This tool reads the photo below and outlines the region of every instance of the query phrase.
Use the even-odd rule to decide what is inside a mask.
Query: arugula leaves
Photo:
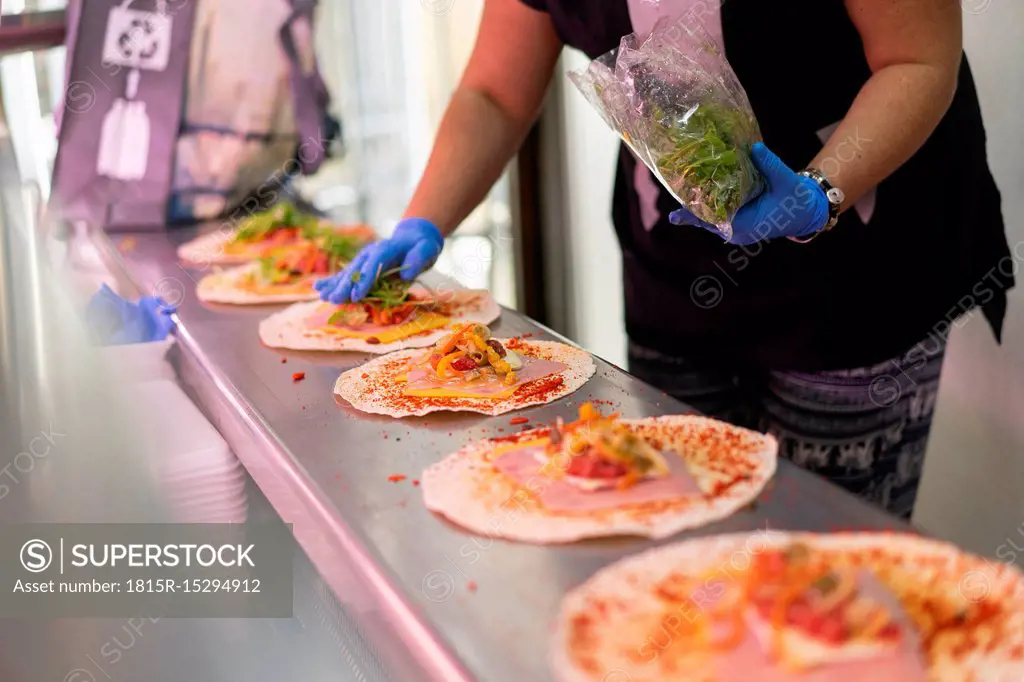
[[[407,302],[412,282],[406,282],[398,276],[402,268],[393,268],[393,269],[382,272],[369,292],[362,300],[366,302],[381,308],[397,307]],[[360,281],[361,273],[357,272],[351,276],[354,283]]]
[[[419,302],[409,298],[409,291],[413,283],[404,281],[398,275],[400,268],[396,268],[381,273],[370,292],[357,304],[342,305],[328,320],[329,325],[357,326],[370,320],[378,324],[390,324],[399,322],[388,312],[403,306],[432,305],[432,301]],[[353,282],[359,282],[362,274],[355,272],[351,277]]]
[[[698,218],[716,225],[728,222],[747,199],[759,189],[761,181],[750,157],[749,141],[754,138],[750,131],[756,131],[756,122],[749,112],[714,102],[705,102],[674,115],[656,106],[652,107],[652,126],[658,142],[654,147],[657,168],[664,179],[678,196],[690,198],[686,205]]]

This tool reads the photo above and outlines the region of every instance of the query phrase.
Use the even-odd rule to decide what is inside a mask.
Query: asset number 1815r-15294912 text
[[[135,579],[127,582],[127,592],[148,593],[260,593],[260,579],[183,579],[179,580],[166,578],[167,579]]]

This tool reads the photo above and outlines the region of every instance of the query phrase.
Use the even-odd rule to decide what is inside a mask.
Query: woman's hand
[[[401,264],[401,275],[407,282],[434,263],[443,246],[443,234],[450,234],[485,197],[518,149],[539,113],[562,46],[549,14],[531,8],[519,0],[488,0],[484,5],[476,44],[461,80],[446,109],[427,166],[405,213],[426,218],[409,218],[401,221],[390,239],[365,247],[342,273],[316,282],[321,299],[335,303],[364,299],[380,273]],[[358,282],[352,282],[352,275],[360,272]]]
[[[430,221],[420,218],[406,218],[399,222],[391,238],[365,246],[341,273],[317,281],[314,285],[322,300],[337,304],[349,301],[358,301],[367,295],[381,273],[399,266],[402,279],[410,281],[434,264],[444,245],[444,237],[438,228]],[[358,281],[353,282],[352,278],[354,273],[359,273]]]
[[[752,157],[766,184],[764,191],[739,209],[732,223],[732,235],[726,242],[737,245],[749,245],[760,241],[782,237],[806,237],[822,229],[827,222],[829,215],[828,199],[820,186],[813,180],[793,171],[763,144],[759,142],[752,146]],[[670,222],[676,225],[693,225],[723,236],[719,229],[697,218],[685,208],[680,208],[669,215]]]

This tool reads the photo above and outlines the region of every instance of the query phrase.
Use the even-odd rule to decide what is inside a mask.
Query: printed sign
[[[103,63],[130,68],[158,71],[166,71],[169,61],[171,41],[172,17],[165,13],[159,13],[135,10],[120,6],[110,9],[103,47]]]
[[[292,617],[292,562],[297,546],[288,527],[279,523],[245,525],[209,524],[37,524],[0,526],[0,618],[45,619],[68,617]]]

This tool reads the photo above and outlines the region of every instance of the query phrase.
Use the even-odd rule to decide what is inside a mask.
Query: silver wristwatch
[[[792,241],[803,243],[809,242],[820,234],[829,230],[837,223],[845,196],[842,190],[833,186],[829,180],[819,171],[813,168],[808,168],[799,172],[798,174],[809,178],[818,184],[825,194],[828,202],[828,218],[822,229],[805,239],[790,237]]]

